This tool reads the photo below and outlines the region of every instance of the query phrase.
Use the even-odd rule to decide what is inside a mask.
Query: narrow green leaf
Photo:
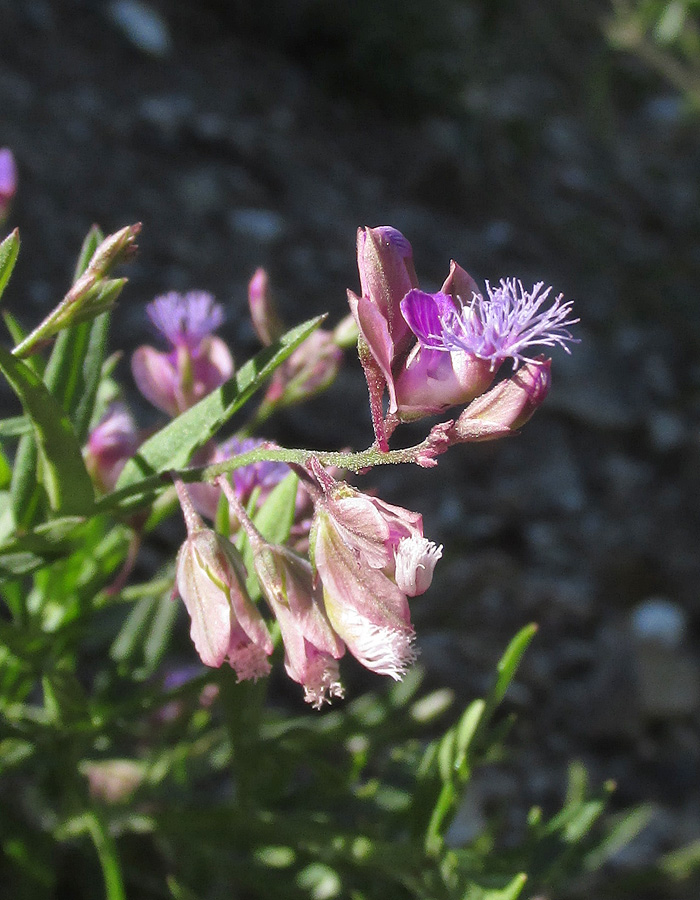
[[[1,448],[0,449],[0,491],[8,488],[10,484],[12,475],[12,469],[8,460]]]
[[[33,430],[21,438],[15,455],[11,485],[11,504],[16,526],[19,530],[29,528],[34,521],[42,500],[43,489],[37,482],[38,454],[34,431]]]
[[[76,267],[74,273],[73,282],[76,282],[85,271],[98,247],[104,240],[104,235],[99,226],[93,224],[85,237],[76,263]]]
[[[0,439],[9,438],[20,437],[31,432],[31,425],[26,416],[21,415],[0,420]]]
[[[106,355],[107,339],[111,317],[109,313],[104,313],[94,319],[90,327],[89,338],[81,366],[78,390],[72,408],[72,419],[77,438],[81,444],[86,440],[96,401]]]
[[[498,677],[491,695],[494,705],[501,702],[519,666],[525,652],[538,630],[537,624],[531,624],[521,629],[511,641],[498,665]]]
[[[94,498],[93,487],[83,461],[81,450],[69,420],[43,383],[33,371],[4,348],[0,346],[0,369],[21,401],[25,411],[31,420],[42,464],[42,475],[52,509],[59,514],[84,514],[92,508]]]
[[[456,727],[456,747],[457,751],[455,761],[455,767],[458,768],[462,766],[467,759],[468,753],[487,705],[483,699],[476,699],[467,708]]]
[[[115,492],[100,501],[99,508],[110,508],[118,505],[120,509],[126,510],[149,501],[164,484],[157,475],[185,466],[194,452],[205,444],[250,398],[279,365],[319,326],[325,317],[319,316],[289,331],[274,345],[264,349],[242,367],[230,380],[164,427],[143,444],[121,473]]]
[[[298,477],[291,471],[270,493],[254,517],[254,524],[265,540],[275,544],[284,544],[289,537],[295,514],[295,508],[298,485]]]
[[[506,887],[499,889],[492,889],[484,891],[483,896],[483,900],[517,900],[520,896],[526,884],[528,875],[524,873],[519,873]]]
[[[20,245],[19,232],[16,228],[11,234],[0,243],[0,297],[1,297],[12,273],[18,254]]]

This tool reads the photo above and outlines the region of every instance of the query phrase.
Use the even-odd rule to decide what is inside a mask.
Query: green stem
[[[418,444],[408,448],[383,452],[374,446],[356,453],[268,447],[261,447],[235,456],[224,461],[207,466],[173,470],[148,477],[137,483],[108,495],[96,503],[95,512],[103,512],[119,508],[122,502],[142,494],[144,504],[150,502],[153,494],[158,493],[171,484],[175,477],[186,483],[209,481],[248,465],[263,461],[274,461],[303,466],[314,457],[324,466],[333,466],[357,473],[374,466],[409,463],[415,463],[434,448],[429,437]]]
[[[85,824],[95,846],[102,870],[104,879],[106,900],[126,900],[126,894],[116,845],[101,816],[95,810],[85,814]]]

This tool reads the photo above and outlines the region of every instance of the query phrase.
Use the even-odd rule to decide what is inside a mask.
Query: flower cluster
[[[432,581],[433,571],[442,549],[423,537],[422,516],[366,495],[333,477],[314,459],[304,484],[313,500],[314,511],[310,542],[310,561],[285,546],[269,544],[257,531],[231,481],[222,477],[217,482],[252,546],[253,567],[264,599],[280,627],[288,676],[303,686],[306,701],[317,707],[343,694],[337,663],[347,648],[367,669],[399,680],[414,657],[408,598],[424,593]],[[177,562],[177,589],[191,617],[191,636],[203,663],[214,667],[228,661],[241,680],[267,674],[272,645],[268,629],[246,590],[247,572],[235,545],[203,524],[183,483],[176,482],[188,532]]]
[[[243,431],[220,444],[209,442],[192,457],[191,464],[229,473],[184,486],[184,478],[172,473],[188,532],[177,558],[175,592],[181,596],[191,619],[190,636],[203,663],[216,668],[228,661],[242,681],[267,675],[273,650],[269,618],[277,621],[288,675],[303,687],[306,700],[316,708],[343,694],[338,662],[347,649],[368,670],[400,680],[415,657],[409,600],[427,591],[443,549],[425,538],[421,515],[359,491],[309,451],[284,451],[272,442],[248,436],[276,411],[307,398],[328,385],[337,376],[343,349],[356,341],[369,390],[376,445],[361,456],[370,464],[391,461],[388,440],[397,425],[462,406],[458,418],[437,424],[412,455],[398,451],[401,460],[434,466],[436,456],[452,444],[503,437],[522,427],[546,397],[551,384],[551,361],[530,348],[566,346],[571,340],[572,306],[539,282],[529,293],[518,280],[505,280],[481,293],[471,276],[454,262],[440,292],[430,294],[419,289],[408,239],[391,227],[360,229],[357,244],[361,294],[348,292],[351,313],[332,331],[317,330],[278,367],[256,412]],[[226,343],[214,333],[224,321],[223,308],[206,292],[158,296],[147,308],[150,320],[168,344],[166,351],[143,345],[132,354],[132,372],[140,392],[158,409],[175,418],[234,375],[234,359]],[[139,446],[140,434],[124,405],[115,403],[91,432],[84,452],[87,466],[101,492],[113,490],[122,467]],[[269,543],[255,525],[258,510],[293,469],[298,477],[291,530],[284,545]],[[248,301],[252,325],[263,347],[282,337],[285,327],[273,301],[266,272],[260,268],[249,282]],[[257,606],[255,584],[269,611],[266,617]],[[256,460],[245,466],[235,462],[244,453]],[[498,373],[508,359],[513,365],[501,378]],[[246,567],[240,547],[250,547]]]
[[[539,283],[528,293],[517,280],[502,280],[495,290],[488,284],[485,298],[470,275],[453,261],[441,290],[433,295],[419,290],[409,241],[393,227],[360,228],[357,247],[361,295],[348,291],[349,304],[360,333],[358,346],[367,381],[375,435],[380,449],[387,450],[389,437],[398,423],[411,421],[485,398],[504,360],[512,359],[514,371],[522,364],[528,373],[514,382],[517,390],[509,389],[510,404],[487,401],[486,407],[498,415],[477,438],[469,438],[470,427],[457,425],[448,436],[452,442],[509,434],[523,423],[523,410],[533,411],[545,398],[549,384],[547,359],[529,354],[529,347],[559,345],[568,351],[567,343],[573,340],[569,327],[577,321],[571,314],[572,305],[559,295],[548,308],[543,308],[552,290]],[[464,422],[484,413],[483,403],[478,411],[467,408]],[[384,414],[383,397],[385,390],[389,396],[388,411]]]

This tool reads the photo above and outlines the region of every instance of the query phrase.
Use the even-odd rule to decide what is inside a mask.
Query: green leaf
[[[21,438],[15,455],[11,485],[11,504],[15,523],[18,529],[28,529],[34,521],[41,504],[43,493],[43,487],[37,483],[38,451],[33,430]],[[28,418],[31,427],[32,421]]]
[[[26,416],[21,415],[0,420],[0,439],[18,437],[31,433],[31,425]]]
[[[80,447],[68,418],[40,379],[33,371],[4,348],[0,346],[0,369],[21,401],[25,411],[31,420],[41,463],[41,472],[52,510],[59,514],[84,514],[91,510],[94,500],[93,487],[83,461]]]
[[[0,297],[1,297],[12,273],[18,254],[20,245],[19,232],[16,228],[11,234],[0,243]]]
[[[86,270],[94,254],[98,247],[104,240],[104,235],[99,226],[93,224],[85,237],[76,263],[76,267],[74,272],[73,283],[75,283]]]
[[[481,896],[480,900],[516,900],[521,894],[527,882],[527,874],[520,872],[506,887],[499,889],[493,889],[485,890]],[[471,900],[470,894],[467,892],[466,899]]]
[[[490,705],[496,706],[501,702],[519,666],[525,652],[538,630],[537,624],[531,624],[521,629],[511,641],[498,665],[498,675],[496,683],[489,698]]]
[[[254,517],[254,524],[265,540],[275,544],[284,544],[289,537],[294,519],[296,499],[298,487],[298,477],[291,471],[270,493]]]
[[[11,483],[12,469],[2,449],[0,447],[0,491],[7,489]]]
[[[145,442],[122,471],[114,493],[103,498],[99,505],[100,509],[116,507],[125,510],[147,503],[164,484],[159,475],[185,466],[193,453],[204,445],[250,398],[279,365],[321,324],[326,316],[319,316],[287,332],[276,344],[264,349],[242,367],[231,379],[167,425]]]

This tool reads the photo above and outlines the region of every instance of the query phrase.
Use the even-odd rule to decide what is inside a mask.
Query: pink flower
[[[124,403],[116,402],[110,406],[98,424],[90,433],[84,452],[86,466],[100,492],[106,493],[113,490],[120,474],[128,459],[134,454],[140,443],[140,437],[134,420]]]
[[[175,481],[189,534],[178,554],[176,566],[176,589],[185,604],[191,620],[191,637],[202,662],[207,666],[220,667],[226,659],[236,672],[239,680],[256,679],[270,672],[268,657],[273,651],[272,641],[262,618],[246,592],[246,572],[240,555],[232,543],[205,526],[195,511],[183,482]]]
[[[310,540],[313,562],[323,585],[325,604],[329,620],[352,654],[369,670],[399,679],[416,656],[411,646],[414,637],[407,596],[424,592],[430,584],[435,563],[442,551],[423,538],[421,515],[360,493],[345,483],[335,481],[313,460],[310,469],[323,489],[315,497],[315,511]]]
[[[11,203],[16,193],[18,180],[16,163],[12,151],[8,148],[0,148],[0,222],[4,221],[8,214]]]
[[[192,406],[231,377],[234,370],[234,363],[227,345],[211,333],[223,322],[223,311],[210,294],[203,292],[192,292],[182,295],[172,292],[155,299],[147,308],[151,321],[172,346],[169,352],[160,352],[149,346],[139,347],[133,354],[131,363],[133,376],[140,391],[151,403],[173,417]]]
[[[340,683],[337,660],[345,653],[344,645],[332,628],[325,611],[321,587],[314,587],[312,570],[308,561],[282,546],[270,544],[264,540],[248,517],[237,494],[228,480],[221,478],[217,481],[228,499],[234,514],[244,527],[252,548],[255,571],[263,594],[279,624],[285,651],[285,667],[289,677],[304,687],[306,701],[316,708],[336,697],[343,697],[343,689]]]

